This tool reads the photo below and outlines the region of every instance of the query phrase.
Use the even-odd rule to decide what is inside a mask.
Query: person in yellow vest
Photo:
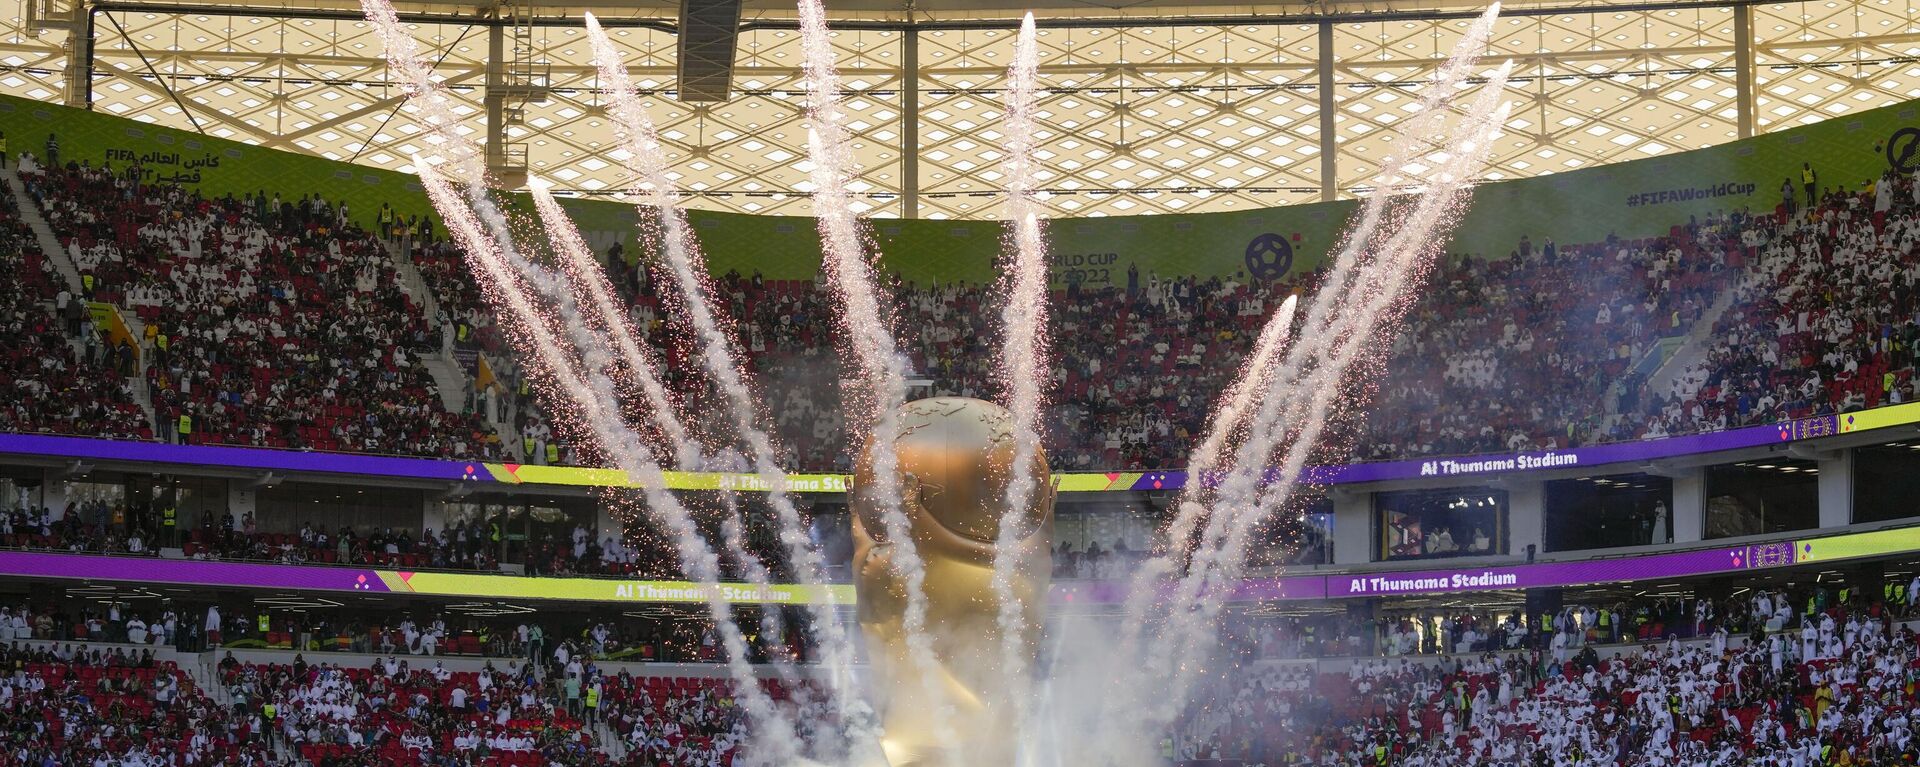
[[[183,410],[180,414],[177,420],[176,431],[178,444],[188,444],[193,431],[193,425],[191,416]]]
[[[389,204],[383,203],[376,216],[376,223],[379,234],[383,239],[391,236],[393,223],[395,215]]]
[[[1810,209],[1814,207],[1817,201],[1817,173],[1811,169],[1810,163],[1803,162],[1802,181],[1806,199],[1806,206]]]
[[[269,613],[263,612],[257,616],[257,625],[259,633],[263,639],[271,630],[271,625]]]
[[[601,692],[601,684],[597,680],[584,692],[585,721],[590,725],[596,722]]]
[[[97,283],[97,278],[90,270],[82,273],[81,277],[82,285],[82,295],[88,299],[92,299]]]
[[[549,442],[546,446],[546,465],[559,465],[560,461],[560,445],[556,442]]]
[[[276,721],[277,707],[271,699],[262,705],[263,735],[269,744],[272,744],[278,730]]]
[[[161,547],[172,547],[177,545],[176,533],[177,529],[177,510],[172,504],[162,510],[161,515],[162,533],[160,543]]]
[[[6,168],[6,162],[8,153],[7,146],[7,141],[4,132],[0,132],[0,169]]]
[[[530,463],[534,460],[535,454],[535,439],[531,436],[523,436],[521,456],[522,460]]]

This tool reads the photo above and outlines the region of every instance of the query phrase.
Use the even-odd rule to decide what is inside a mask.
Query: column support
[[[903,35],[902,103],[901,108],[901,218],[910,219],[919,218],[919,159],[918,154],[920,98],[919,46],[918,29],[909,27]]]
[[[1326,201],[1336,200],[1338,194],[1337,171],[1336,111],[1334,62],[1336,57],[1333,47],[1334,29],[1332,22],[1320,22],[1318,30],[1318,81],[1321,200]]]

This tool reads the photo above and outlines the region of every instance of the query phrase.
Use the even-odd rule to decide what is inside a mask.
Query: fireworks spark
[[[1041,384],[1049,379],[1047,353],[1047,249],[1039,221],[1039,204],[1033,193],[1038,173],[1034,155],[1037,72],[1036,30],[1031,12],[1024,17],[1017,37],[1014,62],[1008,70],[1007,104],[1004,114],[1006,144],[1007,214],[1012,255],[1007,264],[1007,293],[1002,318],[1004,338],[1000,372],[1013,420],[1014,452],[1005,507],[1000,515],[992,571],[992,587],[998,603],[997,622],[1000,635],[1002,671],[1011,690],[1016,733],[1032,729],[1028,651],[1036,637],[1026,637],[1025,605],[1014,585],[1019,556],[1018,539],[1029,532],[1025,525],[1038,489],[1030,465],[1045,458],[1041,452],[1040,418],[1044,400]]]
[[[735,357],[730,330],[711,308],[704,260],[684,215],[675,204],[675,186],[668,172],[667,159],[652,123],[637,99],[618,51],[591,14],[585,18],[598,69],[610,95],[610,111],[618,136],[629,153],[631,168],[642,180],[642,219],[657,221],[665,264],[678,289],[676,305],[693,326],[702,364],[726,401],[735,433],[745,440],[755,473],[770,489],[768,498],[778,524],[778,535],[798,579],[806,585],[820,582],[827,564],[808,539],[803,521],[785,486],[785,474],[777,462],[770,437],[760,428],[750,381]],[[838,617],[838,606],[830,602],[811,606],[812,625],[828,671],[827,688],[853,740],[872,740],[871,712],[858,695],[852,672],[853,648]]]
[[[910,521],[904,512],[896,449],[900,414],[906,397],[906,370],[878,297],[874,274],[846,184],[856,166],[850,152],[851,139],[840,104],[834,51],[820,0],[799,0],[805,62],[804,67],[810,125],[809,138],[815,211],[825,256],[824,272],[841,305],[840,320],[859,376],[855,412],[864,421],[874,486],[856,489],[878,506],[896,572],[904,580],[906,603],[901,619],[910,661],[924,680],[929,699],[943,711],[931,717],[939,746],[949,753],[959,753],[957,736],[948,725],[951,703],[939,681],[939,667],[928,632],[924,564],[913,542]]]

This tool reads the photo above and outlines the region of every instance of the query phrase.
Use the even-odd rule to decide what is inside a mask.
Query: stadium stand
[[[1525,237],[1505,259],[1460,258],[1441,264],[1396,343],[1387,377],[1392,384],[1375,394],[1360,441],[1362,457],[1377,458],[1555,449],[1637,436],[1607,429],[1604,410],[1595,410],[1616,383],[1631,389],[1630,368],[1659,338],[1684,334],[1697,321],[1730,279],[1729,259],[1738,259],[1737,235],[1750,220],[1743,214],[1675,226],[1666,236],[1558,247],[1549,237],[1537,246]]]
[[[112,374],[117,366],[130,370],[130,361],[118,359],[122,350],[111,350],[86,315],[85,297],[77,296],[64,284],[17,214],[17,201],[10,191],[0,187],[0,271],[18,279],[13,288],[0,293],[0,323],[11,340],[0,353],[0,391],[11,392],[0,407],[0,430],[84,435],[129,439],[149,439],[153,434],[145,416],[126,387],[126,376]]]
[[[1881,604],[1835,604],[1814,613],[1793,633],[1756,631],[1743,644],[1722,628],[1701,642],[1653,641],[1603,652],[1574,640],[1555,640],[1554,649],[1458,655],[1436,664],[1404,661],[1358,661],[1343,675],[1270,668],[1217,687],[1202,715],[1185,723],[1182,759],[1274,764],[1476,765],[1652,764],[1911,764],[1915,636],[1910,625],[1892,620]]]
[[[1833,288],[1866,289],[1897,271],[1876,252],[1908,252],[1915,230],[1911,182],[1896,178],[1873,191],[1833,194],[1810,216],[1736,212],[1675,224],[1663,235],[1571,245],[1525,238],[1503,257],[1459,256],[1442,263],[1387,358],[1389,388],[1361,393],[1374,407],[1345,439],[1363,459],[1557,448],[1702,431],[1911,399],[1911,322],[1895,304],[1839,300]],[[507,456],[541,464],[582,461],[547,425],[529,387],[505,378],[487,393],[465,392],[466,412],[446,411],[418,361],[449,337],[457,347],[510,357],[458,253],[423,221],[383,237],[360,229],[345,209],[307,195],[294,202],[272,193],[209,201],[174,185],[137,183],[138,169],[111,171],[70,162],[66,167],[22,170],[28,186],[91,288],[93,299],[119,303],[144,321],[142,365],[152,384],[160,437],[187,441],[439,456]],[[1266,313],[1288,294],[1312,289],[1314,272],[1265,283],[1132,273],[1116,286],[1057,290],[1054,318],[1056,405],[1048,427],[1054,464],[1070,470],[1179,467],[1213,393],[1233,374]],[[738,329],[742,355],[761,384],[790,469],[846,471],[845,425],[832,398],[839,372],[828,302],[817,284],[730,273],[716,278],[711,291]],[[994,297],[981,285],[896,287],[902,345],[934,394],[990,394],[996,386],[983,344],[993,331]],[[662,361],[690,360],[689,334],[670,310],[658,279],[616,250],[607,259],[613,282],[632,299],[631,313]],[[1670,392],[1644,392],[1638,364],[1661,339],[1684,336],[1728,289],[1738,293],[1715,327],[1713,351]],[[143,435],[136,410],[100,376],[81,374],[64,384],[94,388],[95,418],[114,422],[103,434]],[[431,326],[394,277],[393,251],[407,253],[439,301]],[[702,379],[673,364],[669,383],[691,402],[707,395]],[[502,444],[479,413],[514,414],[516,444]],[[17,428],[72,432],[72,419],[43,414]],[[61,349],[43,344],[11,354],[16,370],[32,357],[59,360]],[[47,270],[14,223],[23,268]],[[1882,341],[1826,342],[1848,324]],[[98,370],[109,365],[74,359],[49,369]],[[358,324],[311,328],[321,316],[359,319]],[[1856,306],[1843,322],[1822,307]]]
[[[156,662],[150,653],[135,654],[117,649],[90,649],[72,643],[37,649],[14,644],[0,646],[0,720],[0,726],[8,734],[4,747],[6,762],[21,765],[109,764],[148,767],[176,764],[286,764],[259,735],[264,731],[258,715],[218,705],[183,670],[168,662]]]
[[[1761,354],[1745,333],[1777,330],[1776,298],[1757,296],[1758,286],[1778,284],[1789,300],[1840,302],[1825,290],[1838,284],[1869,291],[1896,268],[1883,259],[1864,264],[1870,252],[1910,253],[1915,230],[1911,181],[1897,177],[1857,193],[1834,193],[1812,218],[1776,211],[1735,211],[1674,224],[1665,234],[1572,245],[1523,238],[1505,257],[1456,256],[1440,264],[1385,361],[1391,387],[1366,393],[1372,408],[1351,438],[1354,457],[1372,459],[1550,449],[1714,430],[1911,399],[1912,357],[1858,360],[1775,353],[1743,363],[1737,354]],[[1135,275],[1122,287],[1059,290],[1054,297],[1055,388],[1061,393],[1048,427],[1053,464],[1069,470],[1177,468],[1204,420],[1206,403],[1236,369],[1264,315],[1287,294],[1312,290],[1316,273],[1256,286],[1234,279]],[[832,403],[819,400],[836,379],[831,330],[820,327],[829,305],[816,284],[727,273],[712,288],[740,328],[743,348],[765,390],[793,467],[846,471],[844,423]],[[933,394],[991,394],[996,386],[983,344],[991,334],[992,296],[978,285],[902,286],[896,292],[902,343]],[[1686,336],[1722,294],[1737,287],[1740,295],[1714,328],[1713,370],[1695,370],[1681,381],[1713,385],[1702,394],[1646,391],[1645,371],[1635,368],[1661,340]],[[665,359],[685,359],[684,336],[662,304],[657,280],[616,253],[609,266]],[[1853,300],[1856,328],[1875,332],[1889,350],[1906,350],[1915,325],[1895,304]],[[1797,377],[1748,394],[1745,410],[1720,382],[1741,363],[1751,376],[1785,355]],[[1838,263],[1804,262],[1794,274],[1782,275],[1790,244],[1827,254],[1871,219],[1877,240],[1842,247]],[[1814,362],[1828,367],[1821,397],[1804,395],[1798,407],[1753,408],[1753,404],[1785,402]],[[1716,400],[1729,397],[1735,417],[1721,420]],[[528,420],[543,441],[551,431]]]
[[[1920,224],[1914,213],[1919,188],[1910,177],[1888,175],[1864,191],[1828,194],[1810,215],[1769,219],[1753,239],[1754,257],[1739,282],[1731,309],[1715,325],[1707,358],[1641,410],[1644,435],[1695,432],[1914,401],[1914,340],[1920,337],[1920,321],[1916,321],[1915,286],[1920,280],[1920,259],[1915,250]]]
[[[311,764],[379,763],[384,764],[433,763],[437,753],[456,754],[475,763],[507,767],[590,764],[598,762],[591,734],[584,732],[577,697],[557,706],[531,668],[453,672],[440,665],[422,668],[392,657],[366,668],[308,664],[302,655],[285,665],[240,663],[229,655],[218,664],[222,685],[245,710],[274,710],[270,742],[283,743]]]
[[[1333,618],[1313,630],[1271,621],[1230,629],[1229,651],[1241,653],[1245,672],[1214,679],[1168,742],[1178,742],[1175,764],[1347,765],[1780,764],[1907,764],[1913,759],[1911,677],[1920,672],[1906,588],[1890,588],[1885,597],[1819,586],[1753,591],[1716,600],[1652,598],[1564,606],[1552,614],[1514,615],[1491,628],[1458,613],[1424,613],[1386,628],[1377,654],[1342,641],[1367,635],[1372,627]],[[586,638],[546,644],[537,628],[506,632],[484,665],[450,669],[444,659],[401,648],[367,660],[331,660],[323,642],[260,662],[215,649],[206,670],[154,660],[154,651],[99,643],[152,643],[186,636],[180,617],[113,610],[80,617],[15,606],[0,611],[0,668],[0,717],[62,724],[7,743],[8,754],[62,764],[104,756],[112,764],[169,764],[169,753],[201,764],[236,763],[242,751],[263,765],[294,758],[315,765],[458,763],[502,767],[598,764],[660,765],[729,764],[749,731],[727,682],[715,678],[646,674],[604,660],[615,646]],[[813,684],[768,678],[761,683],[777,702],[804,708],[811,728],[833,727]],[[1419,642],[1396,645],[1401,628],[1430,627]],[[128,728],[158,728],[152,739],[128,739]],[[1324,639],[1307,649],[1300,637]]]
[[[20,171],[32,194],[89,287],[87,298],[115,303],[140,318],[148,348],[143,360],[163,438],[184,443],[230,444],[456,457],[496,455],[497,439],[477,418],[446,411],[419,357],[438,346],[413,300],[401,291],[391,259],[381,242],[352,223],[345,208],[315,197],[284,201],[277,193],[210,199],[172,184],[143,183],[139,165],[114,169],[70,162],[65,166]]]

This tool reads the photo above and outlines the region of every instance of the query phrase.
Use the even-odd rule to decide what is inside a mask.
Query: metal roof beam
[[[740,23],[741,0],[682,0],[678,44],[678,98],[684,102],[724,102],[729,99]]]

